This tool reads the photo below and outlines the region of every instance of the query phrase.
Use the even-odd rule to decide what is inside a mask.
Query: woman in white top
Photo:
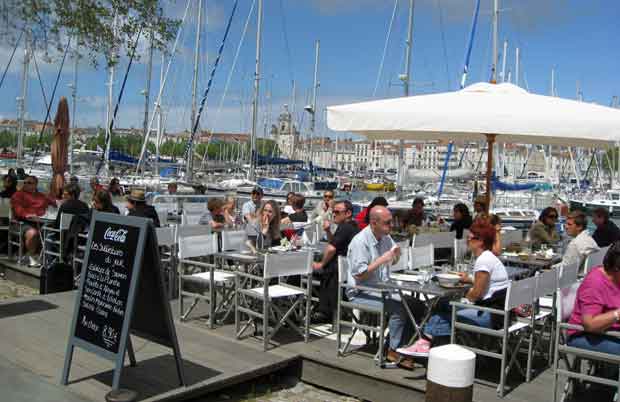
[[[503,264],[492,252],[496,234],[496,229],[487,219],[474,221],[469,230],[468,239],[468,246],[475,258],[472,277],[465,273],[460,273],[462,283],[473,284],[465,296],[471,303],[480,304],[492,307],[503,306],[506,290],[509,284],[507,272]],[[433,346],[448,342],[451,331],[451,308],[447,300],[439,303],[436,310],[423,329],[424,337],[420,338],[410,347],[398,351],[405,355],[423,357],[427,356],[432,342]],[[464,323],[489,328],[493,328],[493,321],[490,313],[472,309],[459,309],[457,313],[457,320]]]

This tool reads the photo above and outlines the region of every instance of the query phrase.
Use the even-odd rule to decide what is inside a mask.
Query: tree
[[[131,49],[136,41],[138,32],[142,29],[143,34],[152,33],[153,43],[157,48],[164,49],[166,43],[172,39],[178,24],[177,20],[165,17],[161,11],[164,1],[159,0],[3,0],[0,4],[0,22],[14,42],[25,28],[28,42],[47,52],[51,47],[63,51],[69,38],[79,38],[80,48],[86,52],[91,63],[96,66],[102,54],[109,65],[115,62],[114,53],[119,48]]]

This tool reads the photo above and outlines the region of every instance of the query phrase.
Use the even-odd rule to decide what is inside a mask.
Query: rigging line
[[[452,88],[448,54],[446,42],[445,33],[443,13],[443,9],[441,4],[441,0],[437,0],[438,7],[439,13],[439,18],[441,37],[444,56],[446,72],[446,75],[448,80],[448,84],[450,89]]]
[[[39,141],[36,143],[35,150],[30,168],[29,173],[31,172],[37,157],[38,157],[38,153],[39,145],[41,141],[47,125],[48,119],[49,121],[51,107],[54,100],[57,88],[64,65],[69,48],[71,43],[71,37],[70,35],[63,55],[62,60],[56,79],[53,90],[52,95],[50,102],[47,107],[46,116],[39,135]]]
[[[34,50],[32,53],[35,69],[40,87],[41,89],[44,102],[46,109],[48,106],[48,104],[46,95],[45,91],[40,74],[39,67],[38,69],[38,64]]]
[[[287,59],[289,78],[291,82],[295,79],[293,71],[292,59],[289,42],[288,36],[287,29],[285,14],[283,2],[282,0],[279,1],[280,9],[280,13],[282,20],[282,26],[286,50],[287,54]]]
[[[23,34],[24,30],[22,30],[16,42],[9,59],[7,65],[4,70],[2,76],[0,80],[0,89],[2,86],[8,71],[11,64],[16,51]]]
[[[205,106],[206,100],[211,88],[215,74],[217,70],[232,23],[238,4],[238,0],[235,0],[226,28],[222,41],[219,48],[218,53],[211,72],[207,86],[202,97],[200,107],[197,113],[195,122],[186,145],[184,156],[186,160],[190,154],[195,134],[199,125],[200,119]]]
[[[215,115],[213,124],[212,125],[213,129],[207,140],[207,150],[211,141],[213,133],[217,126],[223,104],[227,95],[232,78],[235,71],[238,59],[249,25],[253,12],[255,6],[256,0],[253,0],[244,27],[241,38],[236,50],[231,69],[227,78],[223,93]],[[206,150],[202,159],[200,170],[204,167],[204,163],[206,162],[207,152]]]
[[[393,26],[398,8],[398,4],[399,0],[395,0],[394,6],[387,33],[382,56],[378,71],[374,89],[372,95],[373,99],[375,97],[378,89],[381,78],[383,74],[383,70],[386,57],[391,36]]]
[[[105,150],[110,148],[106,145],[111,141],[111,136],[115,120],[116,119],[120,103],[122,99],[128,76],[136,53],[136,49],[143,30],[143,25],[141,25],[136,37],[135,41],[132,47],[130,56],[128,64],[119,93],[117,99],[112,117],[109,124],[109,129],[106,133],[105,142],[106,146]],[[101,158],[96,174],[99,175],[100,170],[107,156],[104,151]]]

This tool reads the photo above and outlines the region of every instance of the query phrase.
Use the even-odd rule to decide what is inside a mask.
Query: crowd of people
[[[312,318],[315,323],[333,322],[338,300],[338,256],[346,257],[354,284],[370,288],[389,278],[389,266],[398,263],[402,252],[392,237],[393,232],[427,225],[431,218],[425,211],[423,198],[415,198],[410,210],[394,215],[385,197],[376,197],[356,215],[350,200],[336,199],[333,190],[325,191],[323,199],[306,212],[306,199],[302,194],[289,193],[283,206],[272,200],[264,201],[263,189],[257,187],[252,190],[250,199],[242,205],[239,215],[235,211],[236,201],[235,197],[209,198],[206,211],[200,218],[200,224],[208,225],[215,231],[244,225],[250,247],[256,250],[280,245],[284,239],[295,241],[310,224],[317,224],[323,231],[326,246],[320,259],[313,263],[314,274],[320,279],[319,304]],[[587,256],[605,247],[609,247],[602,266],[589,271],[579,289],[570,322],[584,326],[584,331],[572,331],[568,337],[571,345],[620,355],[620,341],[604,335],[605,330],[620,328],[620,230],[610,219],[608,210],[600,207],[592,212],[593,234],[588,233],[588,217],[581,211],[572,211],[565,218],[566,239],[558,231],[558,210],[550,207],[543,210],[527,232],[526,241],[532,250],[553,249],[561,253],[562,258],[558,265],[582,264]],[[126,193],[115,177],[107,186],[102,186],[97,178],[90,179],[90,199],[84,201],[78,179],[72,177],[63,189],[61,201],[38,190],[38,179],[33,176],[25,175],[20,187],[17,175],[10,174],[3,177],[3,188],[0,197],[10,199],[14,218],[24,223],[24,243],[30,264],[34,266],[41,246],[41,218],[49,207],[58,207],[58,216],[53,226],[59,227],[62,213],[89,217],[93,210],[119,214],[113,202],[114,197],[125,196],[127,215],[150,218],[155,226],[160,226],[159,217],[154,207],[148,204],[145,190],[133,188]],[[502,252],[502,223],[500,217],[489,213],[484,196],[475,199],[473,214],[463,202],[453,206],[451,224],[445,229],[455,233],[457,240],[465,237],[472,257],[472,274],[460,273],[460,281],[470,287],[464,297],[473,304],[502,307],[509,281],[506,268],[499,257]],[[348,299],[372,306],[383,303],[388,316],[389,337],[387,359],[410,369],[413,365],[412,357],[427,356],[431,347],[448,342],[451,322],[448,300],[439,301],[416,342],[408,347],[413,329],[402,302],[394,295],[384,299],[369,291],[350,291],[345,295]],[[471,309],[460,309],[457,314],[459,320],[475,325],[492,328],[497,325],[489,313],[480,313]],[[425,306],[417,299],[407,297],[406,302],[415,315],[426,314]],[[178,194],[176,182],[168,185],[168,195]]]

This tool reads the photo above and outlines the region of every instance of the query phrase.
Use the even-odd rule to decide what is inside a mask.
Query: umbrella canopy
[[[64,174],[66,170],[68,150],[69,128],[69,109],[67,100],[64,96],[59,101],[58,107],[54,122],[54,137],[51,144],[51,154],[53,175],[50,187],[51,195],[57,198],[61,198],[64,185]]]
[[[620,110],[598,105],[529,93],[523,89],[511,84],[477,83],[458,91],[445,93],[390,99],[327,107],[327,125],[331,130],[353,132],[375,140],[443,140],[457,142],[484,140],[488,141],[487,188],[490,188],[493,142],[502,142],[607,148],[620,139]]]

